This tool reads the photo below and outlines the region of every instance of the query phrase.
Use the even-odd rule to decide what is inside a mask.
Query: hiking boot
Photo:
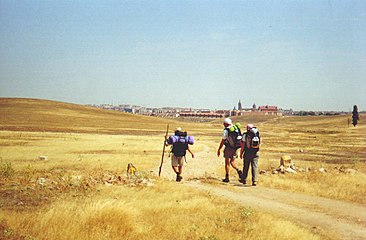
[[[182,177],[180,175],[178,176],[177,177],[176,181],[179,182],[184,178]]]
[[[242,177],[242,173],[243,174],[241,170],[237,170],[238,176],[239,174],[239,179],[243,178]]]
[[[245,185],[247,183],[246,180],[240,179],[239,182],[243,183]]]
[[[177,173],[176,180],[178,182],[179,182],[183,179],[182,178],[179,173]]]
[[[252,186],[256,186],[257,184],[257,182],[252,182]]]
[[[230,181],[228,177],[224,177],[226,178],[222,180],[223,182],[227,183],[231,182]]]

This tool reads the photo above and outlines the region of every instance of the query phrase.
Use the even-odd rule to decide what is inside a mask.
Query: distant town
[[[291,109],[282,109],[277,106],[263,105],[258,106],[254,103],[251,107],[247,108],[243,107],[240,99],[236,106],[232,109],[223,109],[219,110],[203,109],[172,107],[153,108],[140,106],[136,105],[126,104],[117,105],[109,104],[102,104],[98,105],[94,104],[87,104],[90,106],[103,109],[119,111],[128,113],[135,114],[150,116],[155,116],[177,118],[221,118],[233,116],[256,115],[272,115],[281,116],[285,115],[306,116],[334,115],[350,114],[349,112],[329,111],[294,111]]]

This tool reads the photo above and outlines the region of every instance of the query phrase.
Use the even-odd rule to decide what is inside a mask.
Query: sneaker
[[[222,180],[222,181],[226,183],[230,182],[229,178],[226,177],[226,178]]]
[[[252,186],[256,186],[257,184],[257,182],[252,182]]]

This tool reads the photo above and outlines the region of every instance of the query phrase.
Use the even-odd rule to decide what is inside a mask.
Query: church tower
[[[241,111],[242,111],[242,104],[240,100],[239,99],[238,106],[238,110]]]
[[[256,111],[257,108],[255,102],[252,107],[253,111]]]

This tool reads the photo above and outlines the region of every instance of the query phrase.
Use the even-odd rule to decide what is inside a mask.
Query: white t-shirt
[[[231,125],[229,126],[223,130],[222,139],[225,140],[228,138],[229,132],[227,128],[229,128],[233,125]]]

